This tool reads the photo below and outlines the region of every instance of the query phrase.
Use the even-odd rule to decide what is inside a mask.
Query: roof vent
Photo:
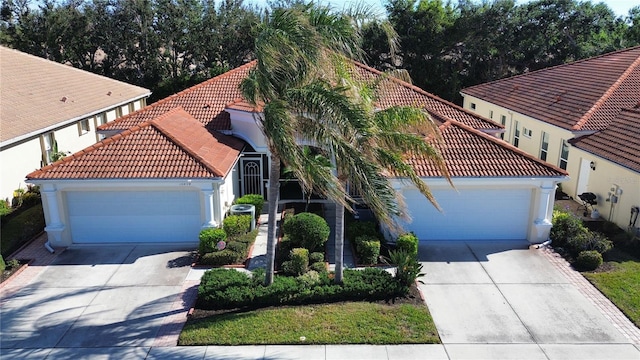
[[[111,96],[112,94],[112,93],[110,90],[107,94],[107,96]]]
[[[66,102],[67,101],[67,97],[62,97],[60,101],[62,102]]]

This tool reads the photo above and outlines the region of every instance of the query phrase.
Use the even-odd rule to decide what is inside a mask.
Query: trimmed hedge
[[[218,251],[217,246],[218,241],[226,241],[227,237],[226,233],[223,229],[217,228],[207,228],[200,231],[199,236],[199,254],[202,255],[213,252]]]
[[[250,248],[258,234],[258,229],[255,230],[227,242],[225,249],[202,254],[198,262],[200,265],[221,266],[227,265],[242,264],[247,257]]]
[[[603,258],[601,254],[597,251],[593,250],[587,250],[579,253],[575,263],[576,267],[581,270],[587,271],[591,271],[597,269],[603,262]]]
[[[325,219],[318,215],[311,213],[306,213],[302,212],[286,219],[283,225],[284,234],[287,235],[294,247],[306,248],[311,252],[318,250],[322,251],[329,237],[330,229]]]
[[[393,276],[386,271],[376,268],[367,268],[363,270],[354,270],[348,269],[344,271],[344,284],[336,285],[326,272],[317,275],[297,277],[276,276],[272,285],[268,286],[262,286],[260,275],[253,278],[237,271],[222,269],[213,269],[208,271],[203,275],[198,291],[198,298],[196,306],[201,309],[216,309],[257,308],[271,306],[305,304],[360,300],[376,300],[391,299],[401,296],[406,293],[407,287],[394,280]]]
[[[303,274],[307,271],[309,264],[309,253],[307,249],[303,248],[293,248],[290,252],[288,261],[283,262],[282,266],[283,272],[289,275],[299,276]]]
[[[417,237],[414,233],[407,233],[398,237],[396,241],[396,250],[400,251],[404,251],[413,256],[417,258],[418,252],[418,245],[419,241]]]
[[[376,223],[371,221],[356,221],[347,223],[345,227],[345,235],[348,239],[353,240],[359,236],[366,235],[374,237],[379,237],[379,232]]]
[[[381,244],[378,238],[368,235],[362,235],[355,238],[356,250],[359,259],[361,264],[377,264],[379,259],[380,251]]]
[[[265,201],[262,195],[256,194],[248,194],[236,199],[235,203],[238,204],[247,204],[254,205],[255,207],[255,215],[258,219],[262,211]]]
[[[554,210],[552,221],[553,225],[550,232],[550,238],[552,241],[554,246],[559,247],[566,247],[569,240],[589,230],[585,228],[585,227],[580,219],[571,213],[564,211]]]
[[[223,221],[223,228],[229,238],[235,238],[245,234],[245,233],[249,232],[251,224],[251,215],[231,215],[226,217]]]

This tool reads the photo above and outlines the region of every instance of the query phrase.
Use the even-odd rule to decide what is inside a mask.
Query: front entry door
[[[247,158],[243,157],[241,160],[241,189],[242,195],[251,194],[256,194],[263,195],[262,158]]]

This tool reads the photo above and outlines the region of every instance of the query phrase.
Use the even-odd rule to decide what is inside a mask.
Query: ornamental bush
[[[415,282],[417,278],[423,275],[422,270],[422,266],[414,255],[402,249],[400,250],[390,251],[389,257],[392,264],[396,265],[396,271],[395,280],[408,288],[410,286]]]
[[[553,225],[550,232],[550,238],[553,242],[553,246],[562,247],[566,247],[569,240],[583,233],[587,230],[580,219],[571,213],[564,211],[554,210],[552,222]]]
[[[366,235],[362,235],[355,238],[356,250],[358,254],[359,259],[362,264],[377,264],[380,252],[380,241],[375,237],[370,236]]]
[[[236,238],[245,234],[250,230],[251,222],[251,215],[231,215],[226,217],[223,221],[223,228],[229,238]]]
[[[324,258],[324,253],[320,252],[314,252],[309,254],[309,262],[312,263],[320,262],[324,263],[325,257]]]
[[[567,245],[571,253],[575,255],[583,251],[588,251],[592,250],[604,254],[613,248],[613,243],[605,236],[601,233],[587,230],[569,239]]]
[[[576,260],[575,265],[579,270],[587,271],[591,271],[596,269],[603,263],[603,259],[601,254],[597,251],[593,250],[587,250],[579,253],[579,254]]]
[[[254,205],[255,207],[255,212],[256,218],[260,218],[259,217],[262,212],[263,207],[265,201],[262,195],[256,194],[248,194],[236,199],[235,203],[238,204],[247,204]]]
[[[284,223],[283,228],[284,232],[288,237],[294,247],[299,247],[308,249],[311,252],[318,250],[322,251],[330,233],[330,228],[325,220],[321,216],[311,213],[300,213],[288,218]]]
[[[226,233],[223,229],[217,228],[207,228],[200,231],[199,236],[199,254],[202,255],[213,252],[218,251],[216,246],[219,241],[226,241],[227,237]]]
[[[303,274],[307,271],[309,264],[309,251],[304,248],[295,248],[290,251],[289,260],[284,262],[282,266],[283,272],[289,275],[298,276]]]
[[[243,260],[243,254],[233,251],[229,249],[225,249],[219,251],[206,253],[200,257],[199,263],[203,265],[217,266],[221,266],[239,263],[239,262]]]
[[[380,234],[377,229],[376,223],[372,221],[357,221],[351,222],[346,224],[345,229],[345,235],[348,239],[353,240],[359,236],[366,235],[376,237]]]
[[[411,232],[412,233],[407,233],[400,236],[398,238],[396,241],[396,250],[405,252],[408,254],[413,256],[417,258],[418,252],[418,239],[415,234]]]

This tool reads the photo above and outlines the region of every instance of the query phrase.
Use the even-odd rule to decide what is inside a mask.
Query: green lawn
[[[187,322],[179,338],[179,345],[232,345],[255,344],[390,344],[413,343],[440,343],[437,331],[426,306],[420,306],[405,304],[394,306],[363,302],[344,303],[283,307],[219,315]]]
[[[636,326],[640,327],[640,260],[626,256],[622,258],[607,262],[608,266],[612,267],[610,271],[590,273],[588,272],[582,274],[592,283],[624,313],[634,322]]]

